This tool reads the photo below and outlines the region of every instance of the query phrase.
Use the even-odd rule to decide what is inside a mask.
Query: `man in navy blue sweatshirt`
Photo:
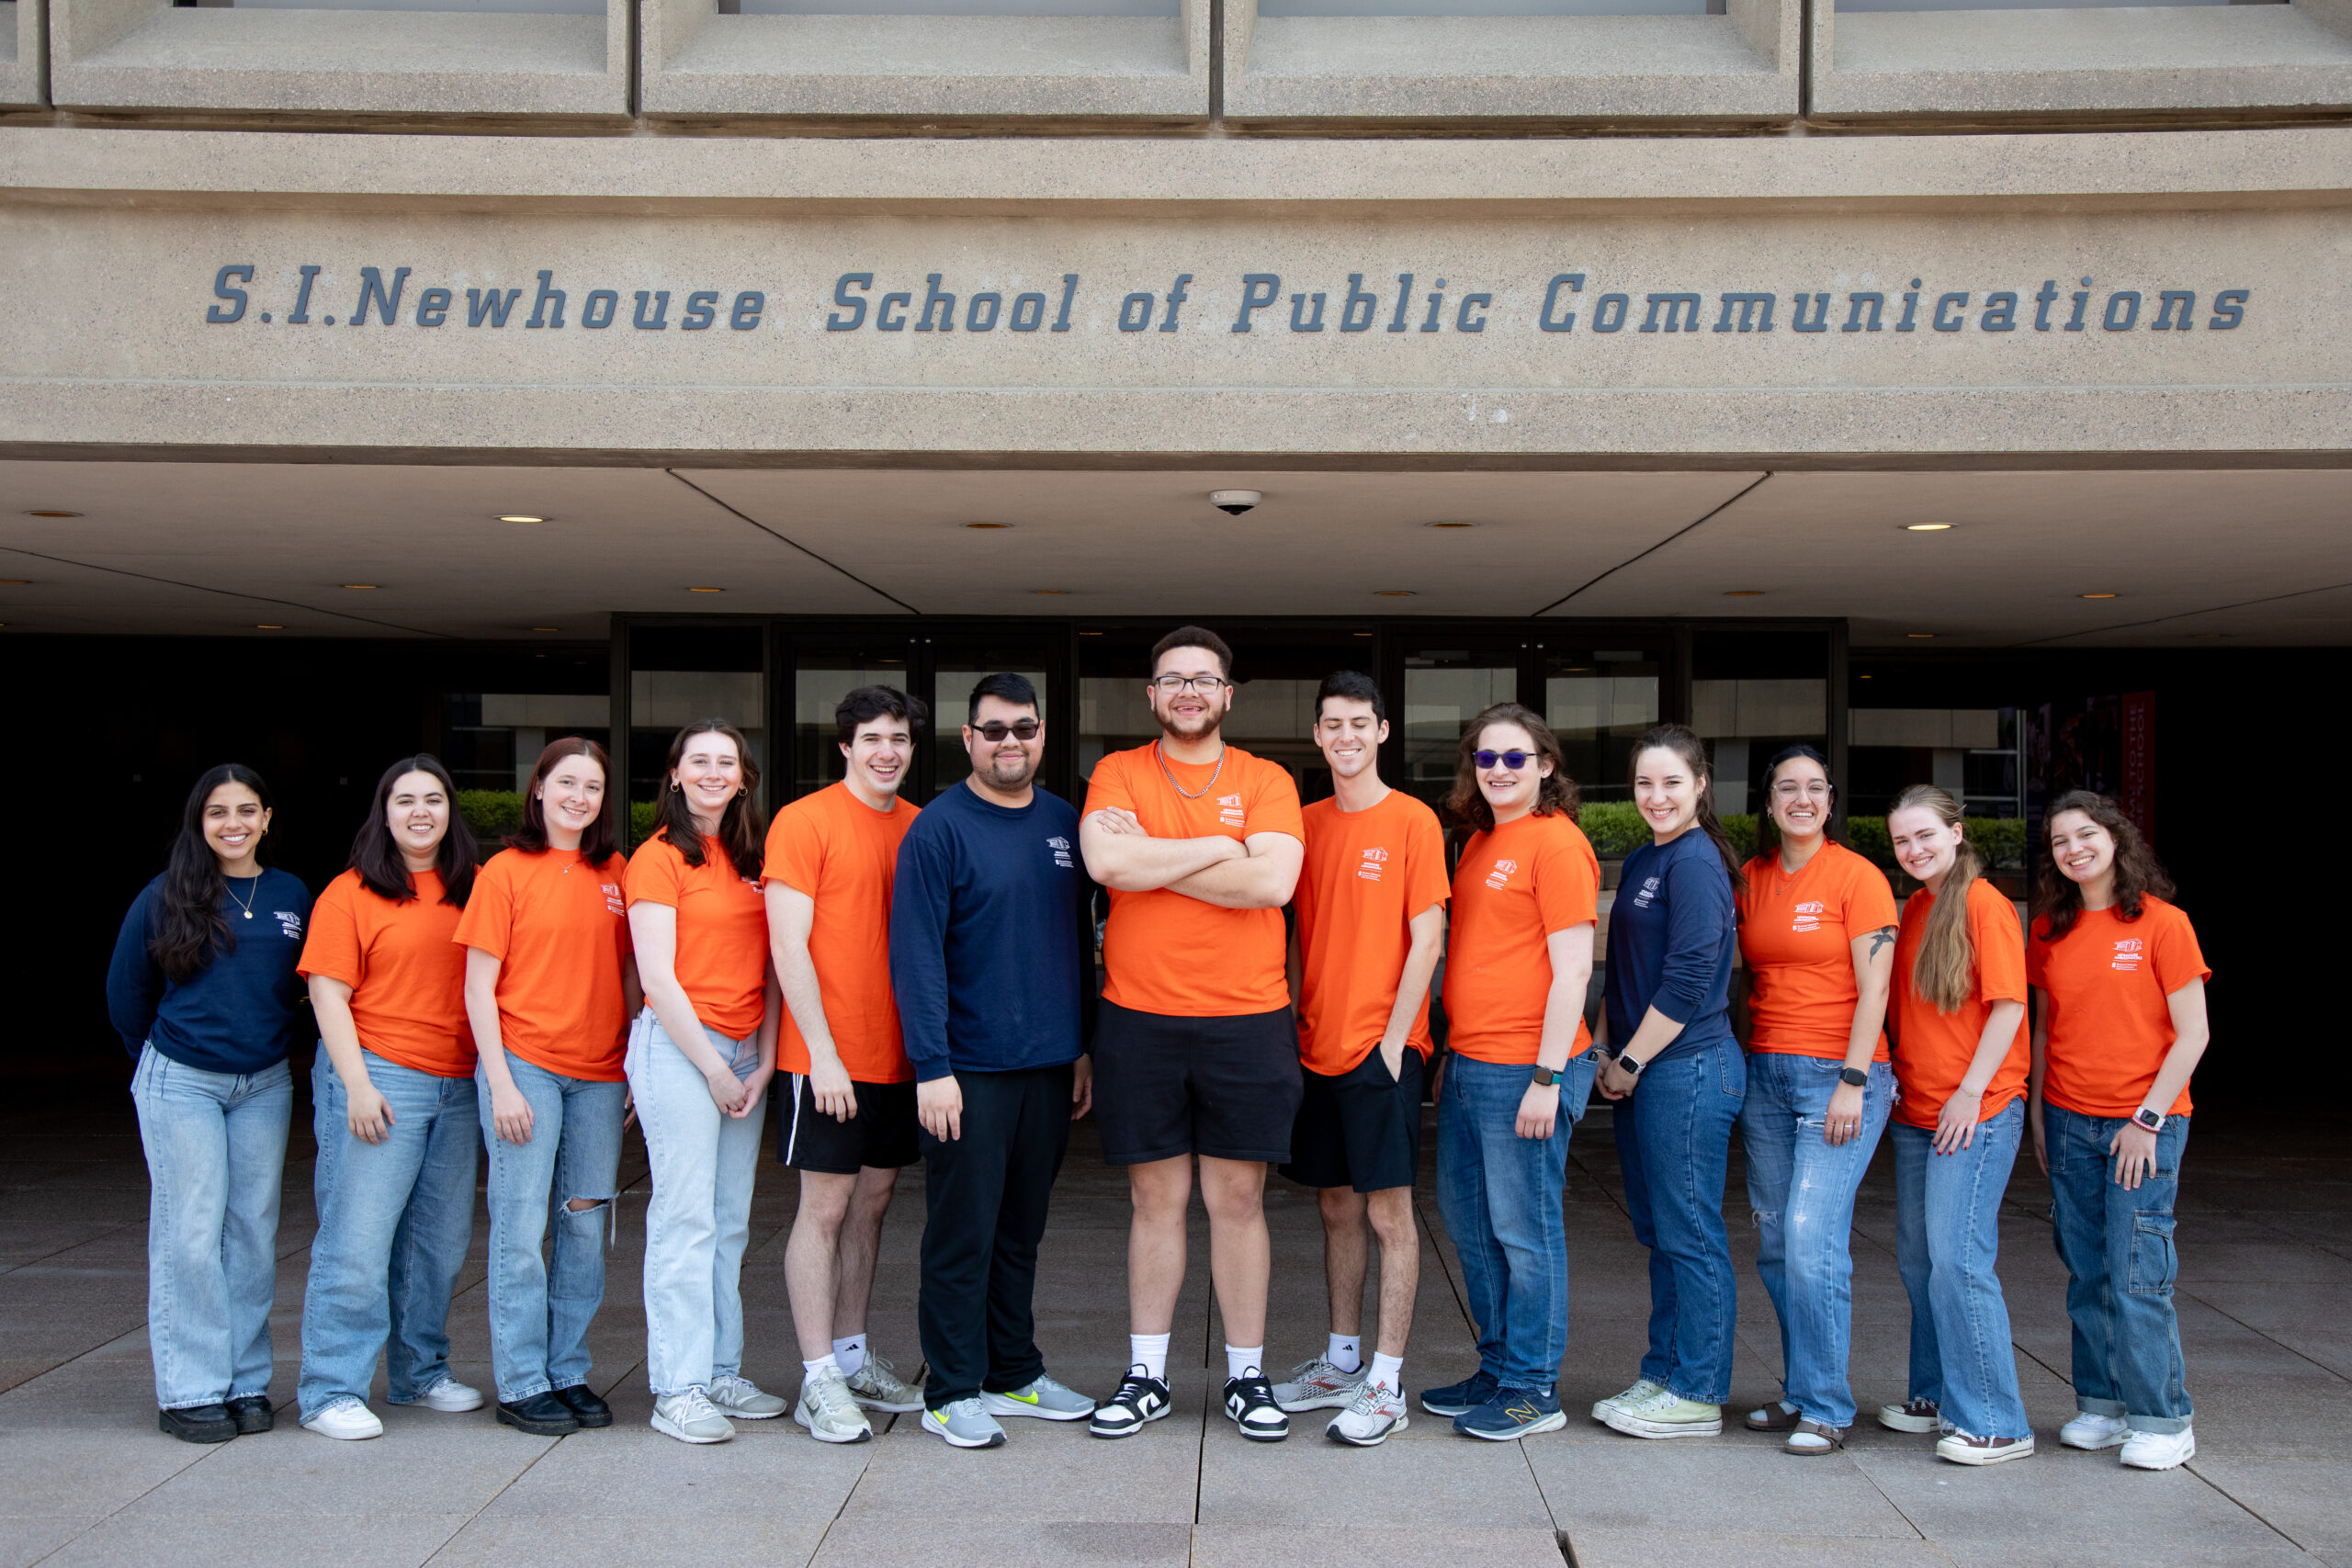
[[[1091,1069],[1086,1052],[1095,1011],[1091,884],[1077,854],[1079,815],[1069,804],[1033,784],[1045,743],[1040,705],[1033,682],[1016,673],[997,673],[977,683],[962,734],[973,772],[922,811],[900,845],[890,924],[890,967],[906,1052],[915,1069],[929,1210],[922,1247],[919,1326],[929,1370],[922,1426],[958,1448],[993,1448],[1005,1440],[999,1416],[1080,1421],[1093,1415],[1094,1403],[1047,1376],[1033,1334],[1036,1254],[1072,1122],[1091,1106]]]

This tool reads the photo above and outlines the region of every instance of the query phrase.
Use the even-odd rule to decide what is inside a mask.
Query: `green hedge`
[[[1604,802],[1583,805],[1578,815],[1579,825],[1600,856],[1619,859],[1651,840],[1648,829],[1635,807],[1626,802]],[[2027,844],[2026,825],[2022,818],[1967,818],[1966,830],[1996,870],[2015,870],[2023,867]],[[1845,828],[1845,840],[1855,852],[1883,865],[1893,865],[1893,855],[1883,817],[1849,818]],[[1741,813],[1721,818],[1726,833],[1743,860],[1756,853],[1758,818]]]
[[[487,849],[493,848],[508,834],[522,826],[524,795],[518,791],[458,790],[456,801],[460,814]],[[631,802],[628,808],[628,849],[634,852],[654,830],[658,823],[658,802]]]

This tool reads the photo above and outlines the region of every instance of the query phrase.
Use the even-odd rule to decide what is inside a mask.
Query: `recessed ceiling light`
[[[987,531],[1002,530],[1010,528],[1012,525],[1001,522],[975,521],[961,525],[967,529]]]
[[[364,582],[347,582],[340,585],[343,589],[351,590],[374,590],[379,588],[379,584]]]
[[[1071,591],[1066,589],[1051,588],[1032,589],[1033,594],[1047,596],[1064,596],[1069,594]]]
[[[1084,637],[1100,637],[1105,634],[1100,630],[1081,630],[1078,635]]]
[[[1475,523],[1464,521],[1434,521],[1428,525],[1435,529],[1468,529],[1476,526]]]
[[[1399,598],[1415,596],[1415,591],[1400,590],[1375,591],[1375,596],[1393,598]]]
[[[536,524],[547,522],[547,518],[541,515],[517,514],[498,514],[497,521],[514,524]]]
[[[28,510],[27,515],[46,518],[74,518],[85,515],[79,512],[62,510],[43,509]]]
[[[254,629],[274,630],[285,628],[281,624],[260,623],[255,625]]]
[[[1864,680],[1873,679],[1873,676],[1870,673],[1865,672],[1860,674],[1859,678]]]
[[[2109,600],[2120,597],[2117,592],[2086,592],[2079,596],[2086,600]]]
[[[529,628],[532,632],[551,633],[560,631],[560,627],[546,626],[536,626]]]
[[[1758,597],[1763,596],[1764,591],[1758,590],[1736,590],[1725,591],[1723,596],[1731,597]]]
[[[726,591],[722,588],[712,586],[691,586],[685,591],[697,593],[720,593]]]
[[[1932,523],[1919,523],[1905,525],[1905,531],[1927,533],[1931,532],[1949,531],[1953,526],[1948,523],[1930,522]]]
[[[1374,633],[1368,631],[1358,631],[1351,634],[1358,637],[1371,637],[1374,636]]]
[[[1905,635],[1910,638],[1918,639],[1932,638],[1936,634],[1928,632],[1912,632]]]
[[[0,585],[18,586],[25,585],[29,585],[29,580],[9,579],[0,579]]]

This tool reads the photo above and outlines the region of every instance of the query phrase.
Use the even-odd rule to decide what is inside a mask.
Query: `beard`
[[[1023,753],[1011,755],[990,754],[983,766],[978,770],[991,787],[1009,792],[1016,790],[1031,783],[1037,772],[1038,762]]]
[[[1156,714],[1166,738],[1188,743],[1202,740],[1216,735],[1221,728],[1223,715],[1212,707],[1194,717],[1182,719],[1171,713]]]

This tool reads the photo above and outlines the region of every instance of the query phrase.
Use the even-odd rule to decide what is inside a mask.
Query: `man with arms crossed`
[[[1318,1190],[1331,1323],[1327,1354],[1296,1368],[1274,1396],[1287,1411],[1340,1408],[1326,1432],[1340,1442],[1371,1447],[1408,1425],[1400,1373],[1418,1289],[1419,1239],[1411,1201],[1419,1157],[1423,1074],[1430,1051],[1429,987],[1443,946],[1449,886],[1442,828],[1430,807],[1382,783],[1375,754],[1389,734],[1380,688],[1362,672],[1340,671],[1319,687],[1312,737],[1331,768],[1336,795],[1305,808],[1305,864],[1295,895],[1295,981],[1305,1089],[1283,1175]],[[1379,1334],[1369,1371],[1363,1365],[1360,1333],[1368,1251],[1364,1232],[1367,1214],[1380,1247]]]
[[[901,844],[891,919],[891,966],[917,1097],[928,1179],[919,1314],[928,1373],[922,1427],[957,1448],[993,1448],[1005,1442],[999,1416],[1082,1421],[1095,1404],[1047,1375],[1034,1337],[1036,1254],[1072,1123],[1091,1104],[1091,1065],[1082,1053],[1094,1010],[1091,883],[1076,863],[1077,811],[1033,784],[1045,744],[1036,691],[1025,676],[999,672],[976,685],[962,735],[973,772],[926,810]]]
[[[772,955],[786,1005],[779,1055],[791,1087],[780,1130],[780,1158],[799,1172],[800,1201],[786,1253],[787,1290],[804,1364],[804,1382],[793,1418],[820,1442],[860,1442],[873,1435],[865,1408],[902,1414],[922,1408],[922,1397],[866,1347],[865,1327],[880,1232],[899,1168],[918,1157],[913,1072],[903,1051],[888,967],[890,903],[899,847],[918,812],[897,795],[911,762],[919,709],[901,691],[878,684],[852,691],[835,709],[845,780],[786,806],[770,826],[763,871]]]
[[[1284,905],[1302,867],[1304,832],[1295,786],[1284,769],[1224,743],[1220,727],[1233,701],[1230,648],[1212,631],[1185,626],[1153,649],[1146,695],[1163,733],[1151,744],[1103,757],[1093,771],[1080,839],[1088,872],[1112,892],[1104,950],[1106,983],[1095,1043],[1097,1114],[1105,1161],[1129,1167],[1133,1212],[1129,1256],[1131,1366],[1118,1391],[1096,1411],[1089,1430],[1100,1438],[1125,1438],[1170,1413],[1167,1349],[1186,1264],[1186,1222],[1195,1155],[1210,1226],[1212,1278],[1228,1340],[1223,1408],[1247,1439],[1281,1441],[1289,1425],[1262,1371],[1270,1247],[1262,1203],[1267,1164],[1287,1160],[1302,1081],[1284,968]]]

